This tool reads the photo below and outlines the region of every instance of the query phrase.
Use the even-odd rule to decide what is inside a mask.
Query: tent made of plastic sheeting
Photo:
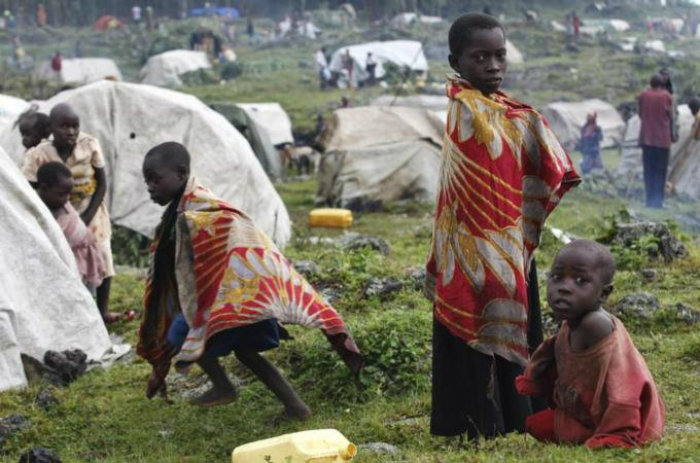
[[[272,143],[266,129],[259,124],[243,109],[237,105],[231,103],[217,102],[209,104],[212,108],[224,116],[248,141],[256,156],[266,172],[274,181],[283,178],[283,171],[279,152]]]
[[[653,53],[666,54],[666,48],[664,42],[661,40],[657,39],[655,40],[649,40],[644,43],[644,50],[648,52]]]
[[[240,17],[240,14],[238,9],[230,7],[206,7],[202,8],[195,8],[190,10],[189,15],[191,17],[221,17],[227,19],[236,19]]]
[[[14,125],[19,115],[26,111],[30,108],[30,104],[22,99],[12,96],[0,94],[0,131],[6,128]]]
[[[99,80],[108,79],[122,81],[122,75],[119,69],[113,60],[105,58],[82,58],[66,59],[62,59],[61,71],[57,72],[52,69],[50,60],[43,62],[40,66],[35,69],[34,74],[36,78],[47,80],[57,80],[63,83],[85,85]]]
[[[432,95],[420,95],[400,96],[384,95],[374,99],[371,103],[372,106],[394,106],[420,108],[427,109],[437,116],[440,120],[446,123],[447,117],[447,108],[449,100],[446,96]]]
[[[144,85],[104,81],[60,93],[48,101],[40,103],[40,110],[47,112],[58,103],[69,103],[81,118],[81,130],[98,137],[105,156],[108,182],[108,208],[113,222],[150,237],[163,212],[162,208],[151,202],[144,183],[141,169],[144,156],[149,149],[162,142],[175,141],[184,144],[192,156],[192,170],[202,183],[210,188],[220,197],[250,215],[274,241],[283,247],[292,232],[287,210],[245,138],[221,115],[193,96],[170,90]],[[15,130],[0,136],[0,143],[20,163],[23,152],[19,135]]]
[[[588,115],[595,112],[597,116],[597,123],[601,128],[603,132],[602,148],[608,148],[619,145],[622,140],[625,128],[625,124],[621,116],[611,104],[598,99],[593,99],[577,102],[553,102],[542,111],[550,126],[564,147],[569,150],[574,150],[580,138],[580,131],[586,121]]]
[[[639,136],[641,128],[641,120],[638,115],[634,115],[627,121],[622,144],[622,157],[617,169],[617,175],[630,181],[641,179],[643,170],[642,163],[642,150],[639,144]],[[678,117],[678,126],[679,142],[673,144],[671,152],[670,164],[673,165],[674,158],[682,146],[682,141],[686,140],[689,136],[694,120],[688,105],[681,105],[677,107]]]
[[[291,120],[286,112],[279,103],[269,103],[239,103],[238,106],[244,110],[258,125],[266,130],[270,140],[274,146],[277,146],[290,143],[294,143],[294,139]]]
[[[585,27],[588,27],[602,31],[606,30],[612,32],[623,32],[628,31],[631,27],[628,21],[617,19],[584,19],[583,23]]]
[[[99,360],[111,349],[111,342],[93,298],[81,281],[72,252],[58,224],[5,151],[0,148],[0,184],[3,192],[0,196],[0,247],[2,255],[0,262],[0,369],[0,391],[25,386],[27,382],[20,354],[28,355],[41,361],[48,350],[59,351],[81,348],[91,360]]]
[[[403,199],[435,200],[439,178],[440,156],[439,152],[444,124],[428,110],[418,108],[398,107],[371,107],[337,109],[319,137],[319,145],[324,148],[319,169],[319,183],[317,202],[326,204],[352,208],[361,208],[362,204]]]
[[[411,25],[417,22],[424,24],[438,24],[444,22],[444,19],[438,16],[433,16],[421,15],[414,13],[408,12],[397,14],[390,22],[391,27],[402,27]]]
[[[510,40],[506,40],[506,58],[509,64],[520,64],[524,63],[524,56],[520,51]]]
[[[348,50],[353,61],[353,79],[357,82],[363,82],[369,78],[366,68],[367,54],[371,52],[373,56],[377,61],[377,66],[375,70],[375,78],[381,78],[385,75],[384,64],[390,62],[401,68],[407,68],[416,72],[424,72],[428,70],[428,63],[421,43],[417,41],[405,40],[395,40],[397,41],[372,42],[344,47],[337,50],[332,56],[329,66],[330,71],[343,75],[346,71],[344,67],[344,58]]]
[[[674,145],[669,170],[668,179],[668,183],[674,193],[682,198],[695,201],[700,200],[700,127],[693,131],[688,131],[679,136],[679,142]],[[696,119],[696,124],[700,124]]]
[[[140,73],[140,82],[144,84],[153,85],[163,87],[174,87],[182,85],[183,83],[180,77],[184,74],[201,69],[207,69],[211,68],[211,64],[205,52],[199,51],[183,50],[172,50],[150,57]]]

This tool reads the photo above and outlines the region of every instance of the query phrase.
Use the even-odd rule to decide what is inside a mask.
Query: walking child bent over
[[[446,93],[450,100],[442,156],[441,177],[430,256],[427,266],[426,293],[434,301],[432,400],[431,433],[444,436],[491,437],[500,433],[524,430],[525,419],[531,412],[530,401],[516,393],[514,381],[526,364],[529,352],[542,341],[536,278],[532,256],[539,242],[540,231],[544,221],[568,189],[580,181],[568,157],[540,114],[531,107],[513,99],[499,90],[506,71],[506,46],[504,29],[494,17],[481,14],[469,14],[456,19],[449,32],[450,66],[458,73],[449,77]]]
[[[147,389],[147,397],[166,393],[166,379],[172,360],[183,371],[196,361],[211,380],[213,387],[192,403],[204,407],[226,404],[236,399],[237,392],[217,359],[232,352],[283,402],[287,416],[303,419],[311,415],[310,410],[279,371],[258,352],[277,347],[286,333],[278,322],[293,323],[320,328],[351,370],[357,374],[363,361],[342,319],[294,269],[265,234],[242,212],[217,198],[190,175],[190,155],[180,143],[168,142],[152,148],[146,155],[143,165],[143,173],[152,201],[166,207],[153,242],[151,268],[147,282],[144,314],[139,334],[138,353],[152,364],[153,370]]]
[[[601,307],[612,291],[615,268],[613,257],[606,247],[591,241],[577,240],[563,247],[556,257],[547,282],[547,299],[556,317],[563,322],[558,334],[544,342],[533,355],[524,375],[516,379],[517,390],[522,394],[544,397],[551,402],[554,408],[542,411],[528,418],[526,431],[540,441],[576,444],[584,444],[590,448],[607,447],[631,447],[661,439],[664,425],[664,406],[652,377],[643,358],[634,345],[622,322]]]
[[[586,123],[581,129],[579,148],[583,157],[581,164],[581,170],[584,175],[595,169],[604,169],[602,161],[600,157],[600,144],[603,138],[602,128],[597,123],[597,113],[588,114]]]

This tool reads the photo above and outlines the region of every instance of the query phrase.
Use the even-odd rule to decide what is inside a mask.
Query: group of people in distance
[[[456,72],[448,77],[449,106],[442,160],[442,172],[424,293],[434,303],[431,433],[440,436],[492,437],[506,432],[527,432],[540,441],[585,445],[589,447],[635,447],[662,437],[665,409],[648,368],[620,320],[602,308],[613,289],[615,263],[607,247],[581,239],[565,245],[556,256],[547,281],[547,301],[562,326],[553,338],[543,341],[534,255],[544,221],[569,189],[582,180],[540,113],[499,90],[506,72],[505,30],[494,17],[482,14],[467,14],[454,21],[449,32],[449,65]],[[312,412],[281,373],[259,353],[278,346],[287,333],[280,323],[295,323],[320,328],[354,374],[361,370],[363,359],[339,314],[299,275],[271,241],[243,212],[216,197],[196,180],[190,169],[190,153],[179,143],[169,142],[153,147],[144,157],[142,171],[151,200],[165,208],[155,234],[137,350],[154,368],[147,386],[148,397],[167,394],[166,377],[172,364],[183,370],[196,362],[211,380],[214,387],[192,402],[200,406],[226,405],[238,395],[217,359],[232,352],[281,400],[288,416],[306,420]],[[78,116],[65,104],[53,108],[48,121],[37,116],[19,125],[28,148],[23,170],[59,221],[75,222],[78,216],[94,235],[94,241],[77,258],[88,262],[83,276],[89,284],[94,272],[104,277],[101,289],[113,273],[107,256],[108,218],[103,202],[105,187],[104,160],[95,139],[80,132]],[[84,229],[69,233],[84,236]]]

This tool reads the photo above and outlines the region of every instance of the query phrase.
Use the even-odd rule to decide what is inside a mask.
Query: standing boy
[[[111,247],[111,224],[105,201],[107,186],[105,163],[101,148],[97,139],[80,131],[80,119],[69,104],[62,103],[55,106],[50,112],[49,119],[53,139],[44,141],[34,148],[28,150],[24,157],[22,169],[25,176],[32,184],[36,185],[38,168],[49,162],[62,162],[71,170],[74,181],[70,201],[94,236],[106,264],[106,276],[97,290],[97,304],[105,322],[111,323],[119,319],[119,315],[108,311],[111,279],[114,275],[114,271]]]
[[[513,381],[527,363],[528,352],[541,341],[541,331],[533,328],[538,316],[528,318],[528,310],[538,310],[537,285],[532,279],[527,283],[533,252],[538,244],[542,224],[566,191],[580,181],[569,159],[542,117],[530,106],[512,99],[499,90],[506,71],[505,30],[495,18],[481,14],[468,14],[456,19],[449,32],[450,64],[456,74],[449,77],[446,95],[450,98],[442,158],[441,177],[430,256],[427,266],[426,293],[434,302],[433,355],[433,400],[431,433],[444,436],[467,434],[469,438],[523,430],[526,417],[531,413],[530,402],[517,394]]]
[[[655,74],[650,80],[650,87],[643,91],[638,99],[639,113],[641,121],[639,144],[642,148],[643,162],[643,172],[646,196],[646,206],[650,208],[663,208],[666,178],[672,141],[673,103],[673,98],[665,87],[666,80],[659,74]]]

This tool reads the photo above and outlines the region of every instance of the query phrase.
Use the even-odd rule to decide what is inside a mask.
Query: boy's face
[[[557,256],[550,272],[547,283],[547,300],[554,313],[555,317],[560,320],[574,320],[578,319],[587,313],[598,309],[612,291],[612,284],[603,281],[604,273],[599,267],[599,261],[594,253],[584,247],[564,247]]]
[[[62,208],[69,200],[74,181],[72,177],[67,177],[59,176],[58,181],[53,185],[49,186],[44,184],[40,184],[38,190],[39,196],[49,209],[55,210]]]
[[[51,123],[51,129],[54,139],[54,144],[58,147],[71,149],[75,147],[80,128],[79,117],[74,114],[62,114],[55,118]]]
[[[478,29],[472,32],[469,42],[460,55],[449,55],[450,66],[472,85],[486,95],[496,92],[499,88],[503,80],[507,67],[506,58],[505,37],[502,28],[495,28],[491,29]]]
[[[24,122],[20,124],[19,128],[22,139],[22,143],[25,148],[29,149],[38,145],[41,141],[41,135],[39,135],[37,130],[36,130],[31,122]]]
[[[157,155],[148,157],[144,160],[143,169],[143,176],[148,189],[149,194],[152,201],[162,206],[169,204],[180,192],[187,181],[188,176],[185,172],[184,168],[179,170],[172,167],[161,161]]]

